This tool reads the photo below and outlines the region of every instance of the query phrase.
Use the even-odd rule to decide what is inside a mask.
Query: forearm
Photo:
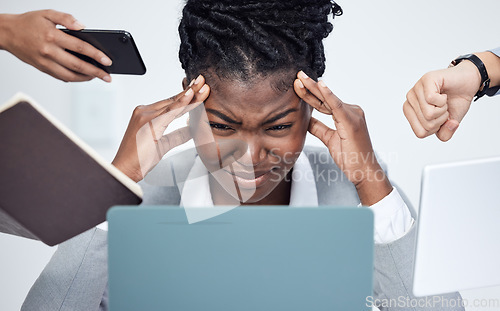
[[[488,73],[488,75],[490,79],[490,87],[500,86],[500,57],[499,57],[493,53],[488,51],[485,52],[475,53],[474,54],[479,57],[484,64]]]
[[[377,163],[375,169],[368,169],[363,173],[364,177],[362,181],[358,184],[356,184],[356,189],[362,205],[366,206],[370,206],[378,202],[388,195],[392,190],[392,186],[390,182],[382,168]]]

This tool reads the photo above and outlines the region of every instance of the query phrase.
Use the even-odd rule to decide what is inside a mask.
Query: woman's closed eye
[[[214,122],[209,122],[209,124],[212,129],[213,130],[221,132],[226,132],[234,131],[234,129],[228,125]],[[267,131],[272,131],[277,132],[284,131],[292,127],[293,124],[289,123],[291,124],[283,124],[275,125],[265,129]]]
[[[279,124],[281,125],[276,125],[266,129],[266,130],[271,131],[283,131],[290,128],[293,124]]]
[[[227,131],[234,130],[234,129],[227,125],[213,122],[208,123],[213,130],[222,131]]]

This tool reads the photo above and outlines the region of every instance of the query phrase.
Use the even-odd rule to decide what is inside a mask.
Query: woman
[[[186,74],[183,84],[184,91],[171,98],[151,105],[136,107],[113,164],[138,183],[143,178],[144,204],[180,204],[186,207],[222,205],[234,206],[251,204],[308,206],[323,205],[366,205],[373,209],[375,216],[375,275],[374,294],[377,299],[412,298],[410,290],[414,235],[412,215],[396,189],[391,184],[374,155],[361,107],[344,104],[321,82],[315,82],[325,71],[325,59],[322,39],[326,38],[333,27],[328,21],[328,14],[341,15],[341,8],[330,0],[298,1],[211,1],[189,0],[184,8],[179,30],[181,40],[180,59]],[[107,310],[106,233],[99,229],[93,229],[61,245],[31,290],[23,306],[23,310]],[[168,151],[193,137],[197,151],[187,151],[159,162]],[[187,113],[190,117],[189,125],[166,135],[162,135],[172,120]],[[307,131],[320,139],[327,148],[303,148]],[[310,116],[314,109],[332,116],[335,130]],[[405,310],[404,306],[385,307],[383,301],[378,301],[382,308],[389,310]],[[450,294],[446,299],[460,299],[459,294]],[[446,309],[436,306],[421,309],[429,310]],[[193,221],[199,221],[196,215],[191,215]]]

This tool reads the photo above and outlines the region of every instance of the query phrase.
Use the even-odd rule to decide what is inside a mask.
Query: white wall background
[[[424,72],[446,67],[451,59],[461,54],[485,50],[499,45],[500,23],[498,23],[499,0],[428,0],[414,1],[392,0],[345,0],[340,2],[346,14],[337,19],[335,28],[330,38],[325,42],[328,62],[324,80],[344,102],[359,104],[364,107],[374,147],[389,165],[390,177],[402,187],[414,205],[418,205],[421,170],[425,164],[500,155],[500,98],[485,98],[475,103],[453,139],[443,144],[433,137],[422,140],[415,138],[401,110],[406,93]],[[99,81],[82,84],[66,84],[37,71],[4,51],[0,51],[0,104],[20,90],[28,94],[100,152],[108,161],[113,158],[134,107],[141,104],[149,104],[180,92],[183,75],[177,55],[179,42],[177,31],[182,1],[95,1],[14,1],[0,0],[0,12],[13,13],[49,8],[71,13],[89,28],[106,29],[125,29],[132,33],[148,69],[146,76],[114,76],[112,85]],[[0,234],[0,310],[18,310],[32,284],[55,250],[35,241]],[[500,298],[500,288],[462,292],[464,298]],[[321,144],[314,137],[308,137],[309,144]],[[470,308],[467,310],[500,310],[496,308]]]

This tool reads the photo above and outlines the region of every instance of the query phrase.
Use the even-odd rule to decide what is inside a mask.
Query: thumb
[[[445,122],[440,128],[436,134],[436,135],[441,141],[445,142],[451,139],[455,132],[458,128],[459,127],[459,123],[457,120],[451,119]]]
[[[61,25],[71,30],[81,30],[85,28],[86,27],[82,24],[75,18],[70,14],[65,13],[53,10],[48,10],[46,15],[45,17],[52,22],[57,25]]]
[[[313,117],[311,117],[308,130],[311,134],[319,139],[328,147],[330,140],[335,132],[336,131],[330,128],[320,121]]]
[[[187,126],[176,130],[172,132],[162,136],[158,141],[161,147],[159,151],[160,155],[160,159],[170,150],[178,146],[183,144],[192,139],[191,133],[189,127]]]
[[[428,97],[427,95],[428,100],[428,104],[430,104],[436,107],[445,107],[448,101],[448,95],[443,93],[433,92],[434,93],[429,93]]]

